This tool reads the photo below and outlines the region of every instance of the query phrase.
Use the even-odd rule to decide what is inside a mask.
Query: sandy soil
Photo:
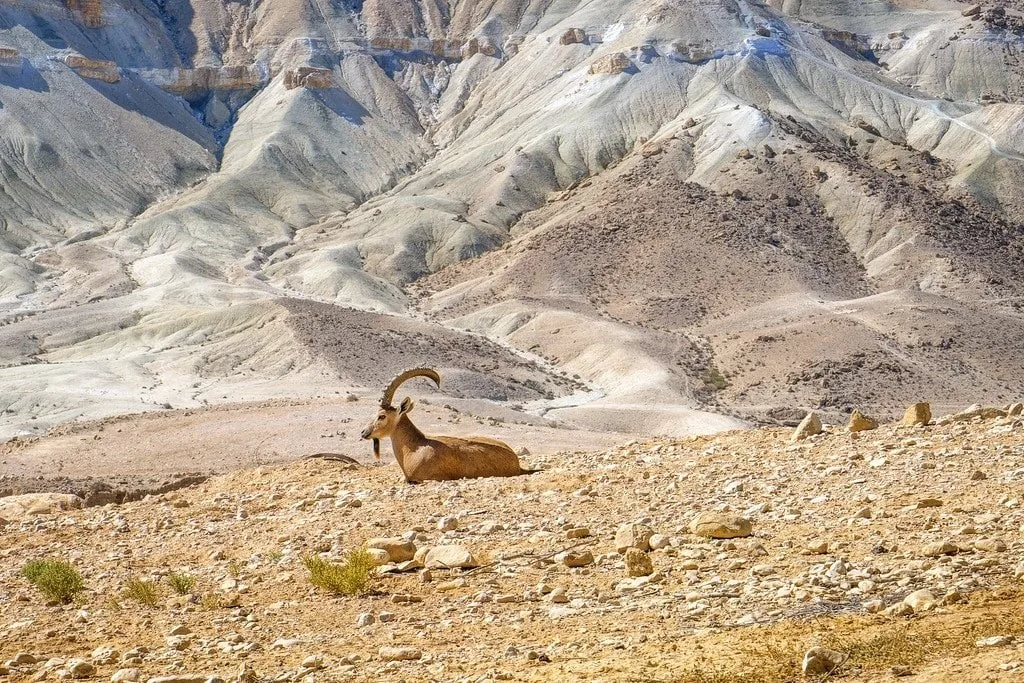
[[[121,505],[36,513],[0,524],[0,663],[26,651],[38,662],[7,666],[11,680],[25,680],[43,669],[56,676],[75,657],[93,661],[100,678],[122,668],[139,668],[142,676],[215,674],[233,680],[243,664],[257,673],[257,680],[793,680],[805,649],[822,644],[851,655],[840,675],[845,680],[889,680],[895,670],[913,680],[1011,681],[1022,672],[1022,518],[1019,483],[1024,467],[1024,423],[1018,418],[976,419],[924,427],[889,426],[852,435],[839,428],[793,444],[788,430],[757,430],[681,440],[654,440],[588,452],[556,451],[523,458],[543,471],[528,477],[405,485],[394,465],[377,468],[315,460],[263,465],[213,477],[201,485]],[[455,544],[471,552],[480,569],[387,572],[364,597],[336,597],[310,586],[300,558],[311,551],[337,561],[369,538],[407,535],[419,549]],[[86,589],[72,606],[47,606],[18,573],[23,562],[40,557],[68,558],[84,576]],[[690,522],[698,514],[744,515],[752,522],[752,535],[720,541],[694,535]],[[631,576],[618,549],[622,527],[652,530],[649,575]],[[155,606],[142,606],[123,592],[130,578],[152,581],[160,592]],[[165,577],[172,569],[197,579],[184,597],[172,594]],[[1006,635],[1008,644],[982,649],[975,640]],[[408,660],[390,661],[387,647],[411,648]],[[149,427],[145,418],[121,422],[121,430]],[[903,602],[928,590],[931,604]],[[270,406],[267,416],[290,407]]]

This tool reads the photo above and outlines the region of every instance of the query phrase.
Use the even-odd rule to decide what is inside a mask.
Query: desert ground
[[[391,458],[376,467],[365,445],[333,444],[329,450],[359,459],[359,465],[324,459],[274,458],[274,449],[294,455],[320,446],[324,429],[302,431],[292,405],[239,408],[240,413],[290,426],[296,442],[266,447],[263,463],[240,461],[263,437],[231,423],[242,415],[221,415],[226,431],[209,434],[211,415],[127,417],[44,438],[25,447],[95,459],[96,436],[130,439],[142,450],[159,435],[154,423],[198,420],[182,450],[215,444],[231,470],[194,485],[119,504],[88,505],[72,494],[27,494],[0,498],[0,671],[11,682],[69,678],[158,681],[423,680],[785,681],[799,679],[805,651],[822,646],[842,655],[835,672],[809,677],[856,681],[1012,681],[1024,674],[1024,529],[1020,482],[1024,468],[1024,422],[1016,410],[966,410],[916,427],[894,423],[852,434],[844,423],[795,441],[793,429],[767,428],[680,439],[635,440],[597,447],[594,441],[549,440],[536,426],[473,424],[473,428],[538,446],[521,460],[541,472],[519,477],[406,484]],[[365,593],[341,596],[311,585],[302,558],[313,554],[337,563],[367,544],[379,564]],[[49,603],[20,573],[25,562],[63,557],[81,573],[85,587],[67,604]],[[194,582],[180,596],[170,588],[170,575],[188,575]],[[453,414],[430,406],[425,425],[452,414],[449,429],[462,428]],[[147,582],[156,593],[144,601],[129,589],[133,580]]]

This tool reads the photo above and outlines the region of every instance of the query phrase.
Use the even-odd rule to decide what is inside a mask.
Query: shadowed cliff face
[[[521,360],[552,376],[577,375],[592,391],[534,409],[585,425],[615,414],[646,429],[677,432],[736,424],[702,410],[762,418],[817,405],[836,414],[857,406],[886,413],[929,392],[952,405],[1021,393],[1023,380],[1011,358],[1024,336],[1020,292],[1024,210],[1024,44],[1017,5],[929,0],[917,3],[751,2],[364,2],[276,0],[261,3],[8,0],[0,3],[0,384],[0,434],[86,415],[321,391],[360,385],[369,375],[324,346],[344,344],[344,331],[309,335],[279,298],[305,299],[413,320],[422,362],[455,365],[449,335],[484,335],[521,359],[495,355],[497,376],[510,376]],[[494,383],[476,382],[468,392],[501,399]],[[444,340],[445,357],[430,355],[431,340]]]

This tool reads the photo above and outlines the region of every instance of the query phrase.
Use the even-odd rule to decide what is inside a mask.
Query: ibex
[[[394,395],[400,385],[408,379],[420,376],[429,378],[440,387],[440,375],[430,368],[414,368],[401,373],[388,384],[384,391],[377,416],[362,432],[362,439],[372,439],[375,458],[379,459],[380,439],[390,437],[395,457],[408,483],[416,483],[429,480],[451,480],[465,478],[517,476],[534,472],[522,468],[514,451],[506,444],[500,441],[483,437],[460,438],[447,436],[427,437],[411,422],[409,416],[414,404],[409,397],[404,398],[398,407],[391,405]]]

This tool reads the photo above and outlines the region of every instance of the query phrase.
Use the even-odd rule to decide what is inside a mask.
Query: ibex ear
[[[403,414],[407,413],[411,411],[414,405],[413,401],[409,396],[403,399],[400,405],[399,414]]]

